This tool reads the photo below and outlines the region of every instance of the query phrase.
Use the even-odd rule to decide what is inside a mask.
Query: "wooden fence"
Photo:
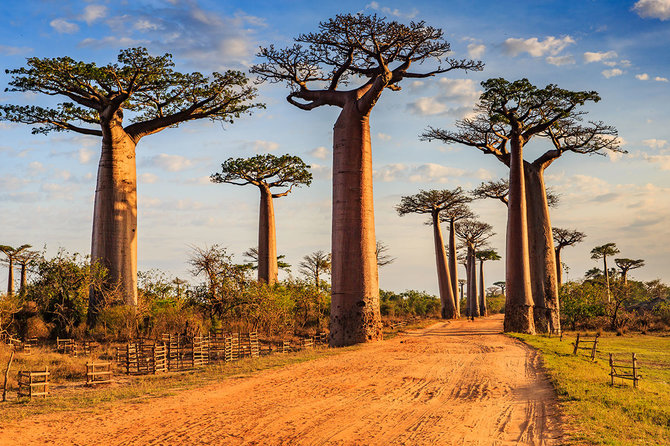
[[[34,397],[41,396],[45,399],[49,393],[49,379],[50,373],[47,366],[44,371],[19,371],[18,376],[18,397],[21,398],[26,397],[30,399]]]
[[[77,345],[74,339],[65,338],[65,339],[57,338],[56,348],[57,352],[65,354],[72,354],[77,357],[78,352]]]
[[[92,362],[86,364],[86,384],[90,386],[98,384],[102,384],[111,383],[112,379],[112,371],[110,362],[100,362],[98,363]]]
[[[612,387],[614,384],[614,379],[619,378],[623,380],[632,380],[634,388],[638,388],[638,382],[642,377],[639,373],[639,367],[638,367],[636,354],[632,352],[632,359],[630,365],[626,365],[622,362],[615,362],[612,353],[609,353],[609,360],[611,383]]]
[[[573,355],[577,355],[580,350],[586,350],[590,351],[590,356],[592,361],[595,361],[599,334],[597,334],[591,339],[586,338],[586,336],[582,336],[580,339],[580,333],[577,333],[576,339],[574,343]]]

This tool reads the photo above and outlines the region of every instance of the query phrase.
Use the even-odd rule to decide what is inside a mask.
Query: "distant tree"
[[[467,249],[467,267],[468,277],[467,281],[468,287],[468,314],[473,319],[480,314],[479,303],[477,297],[477,286],[475,260],[477,249],[483,246],[487,240],[495,234],[492,230],[491,225],[474,220],[463,220],[455,224],[455,232],[462,241]]]
[[[26,250],[19,253],[16,257],[16,264],[21,267],[20,272],[20,294],[23,295],[27,284],[27,273],[29,267],[35,265],[38,259],[40,259],[41,255],[39,252],[35,251]]]
[[[479,297],[479,306],[480,316],[487,316],[488,314],[487,306],[485,289],[484,284],[485,284],[484,275],[484,265],[483,267],[485,261],[496,261],[501,259],[500,255],[499,255],[495,249],[484,249],[486,250],[481,250],[475,254],[477,259],[480,261],[479,290],[480,290]]]
[[[628,283],[627,278],[628,271],[640,268],[646,265],[644,259],[636,259],[636,260],[625,258],[616,258],[615,261],[616,265],[620,268],[623,282],[625,286]]]
[[[252,247],[243,253],[243,256],[249,261],[244,265],[253,270],[258,270],[258,247]],[[285,255],[277,255],[277,265],[278,269],[283,270],[288,273],[290,272],[291,265],[285,261]]]
[[[553,237],[555,244],[555,252],[557,271],[557,278],[559,287],[562,283],[562,273],[561,250],[567,246],[572,246],[583,241],[587,237],[585,233],[572,229],[566,229],[553,227],[552,230]]]
[[[331,264],[331,257],[330,253],[326,253],[321,250],[319,250],[304,256],[302,261],[299,264],[301,273],[308,278],[313,279],[316,287],[320,289],[321,283],[321,276],[323,275],[330,274]]]
[[[386,266],[394,262],[397,259],[388,254],[389,248],[384,242],[377,240],[375,248],[375,256],[378,267]]]
[[[276,283],[278,271],[275,221],[273,200],[288,195],[294,187],[305,185],[309,186],[312,181],[312,175],[308,170],[310,166],[305,164],[303,160],[297,156],[285,155],[278,157],[271,154],[263,154],[248,158],[228,158],[221,166],[221,172],[210,175],[211,181],[217,183],[226,183],[240,186],[251,185],[258,187],[260,194],[259,230],[258,241],[258,280],[272,285]],[[281,193],[272,193],[271,188],[285,188]]]
[[[460,288],[460,299],[461,301],[464,297],[464,285],[465,285],[467,281],[464,279],[458,279],[458,284]]]
[[[603,271],[596,267],[594,267],[585,272],[585,278],[588,279],[592,280],[597,279],[600,277],[604,277]]]
[[[483,182],[471,192],[474,197],[480,199],[489,198],[498,200],[507,206],[508,205],[509,185],[509,180],[504,178],[497,180],[491,180],[487,182]],[[547,203],[549,207],[557,207],[561,197],[550,188],[547,188],[546,193]]]
[[[37,106],[1,105],[1,120],[35,125],[33,133],[48,133],[52,131],[69,131],[103,138],[95,192],[91,260],[102,264],[108,271],[109,290],[119,287],[128,304],[137,306],[137,226],[136,147],[141,138],[188,121],[207,118],[214,121],[231,122],[260,105],[249,103],[257,94],[242,72],[229,70],[224,73],[214,73],[209,77],[197,72],[184,74],[173,70],[172,55],[151,56],[145,48],[129,48],[118,53],[118,64],[98,65],[74,60],[69,57],[49,58],[28,58],[27,67],[7,71],[12,77],[9,91],[64,97],[66,101],[49,108]],[[94,322],[103,295],[91,292],[89,308],[89,323]],[[129,112],[131,124],[124,126],[124,111]]]
[[[438,281],[441,304],[441,315],[445,320],[459,317],[456,302],[458,298],[452,282],[452,275],[448,263],[444,242],[440,225],[442,213],[451,208],[453,216],[454,207],[461,205],[463,201],[463,191],[459,188],[453,191],[449,190],[421,190],[418,194],[401,197],[401,201],[395,208],[399,215],[402,216],[413,213],[430,215],[427,224],[432,224]]]
[[[502,281],[497,281],[492,284],[500,288],[503,295],[505,294],[505,290],[506,282]]]
[[[587,125],[580,124],[584,113],[577,108],[589,101],[599,102],[600,98],[594,91],[569,91],[550,84],[540,89],[525,79],[510,82],[500,77],[482,82],[484,90],[476,107],[477,115],[456,122],[456,132],[430,128],[422,135],[423,139],[462,144],[492,155],[510,168],[506,261],[507,291],[505,330],[532,333],[536,330],[543,332],[560,330],[560,322],[555,257],[544,177],[544,170],[566,152],[585,154],[602,154],[608,151],[620,152],[616,129],[601,122],[591,122]],[[554,146],[532,162],[523,161],[523,148],[534,137],[546,138]]]
[[[283,49],[261,48],[259,56],[267,61],[252,67],[251,71],[264,80],[287,83],[292,91],[287,97],[288,102],[304,111],[327,105],[340,107],[341,111],[334,128],[333,172],[332,269],[331,345],[340,346],[380,339],[382,334],[379,301],[378,271],[375,262],[375,243],[369,115],[384,90],[400,91],[399,83],[405,78],[414,79],[430,77],[453,70],[482,70],[482,62],[449,59],[450,46],[443,38],[442,30],[428,26],[422,21],[405,25],[376,16],[359,13],[339,15],[320,24],[317,32],[299,35],[296,39],[297,44]],[[424,67],[435,61],[437,65],[418,73],[410,69],[425,62]],[[362,85],[347,90],[342,88],[350,81],[361,81]]]
[[[609,271],[607,267],[607,257],[615,255],[620,252],[615,243],[612,242],[596,247],[591,250],[591,259],[603,259],[604,269],[603,269],[606,281],[608,301],[609,303],[611,301],[610,280],[610,276]]]
[[[185,280],[181,279],[177,277],[175,277],[175,278],[172,282],[175,286],[176,293],[177,299],[181,299],[182,291],[182,286],[186,285],[189,283]]]
[[[7,257],[8,267],[8,276],[7,295],[12,296],[14,292],[14,264],[22,253],[32,247],[28,244],[24,244],[16,248],[6,245],[0,245],[0,251]]]

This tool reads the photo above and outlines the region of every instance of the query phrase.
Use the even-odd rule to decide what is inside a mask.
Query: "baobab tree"
[[[505,178],[502,178],[498,180],[491,180],[486,182],[482,182],[478,187],[472,190],[471,195],[478,199],[483,199],[487,198],[496,199],[500,201],[507,206],[508,204],[509,184],[509,180]],[[549,207],[557,207],[560,200],[560,196],[548,187],[546,191],[547,203]]]
[[[259,56],[266,61],[251,68],[263,80],[287,83],[292,91],[287,97],[288,102],[304,111],[327,105],[339,107],[341,111],[334,127],[333,150],[332,273],[331,346],[342,346],[381,338],[381,318],[379,310],[378,270],[375,261],[375,242],[369,121],[370,113],[384,90],[400,91],[399,83],[406,78],[414,79],[431,77],[454,70],[482,70],[482,62],[447,58],[451,46],[443,38],[442,30],[426,25],[423,21],[406,25],[376,16],[359,13],[340,15],[321,23],[317,32],[298,35],[295,45],[282,49],[272,46],[261,48]],[[436,67],[420,72],[412,71],[413,66],[436,61]],[[344,88],[349,82],[359,80],[363,85]]]
[[[587,237],[585,233],[572,229],[566,229],[553,227],[552,230],[553,237],[555,244],[555,253],[557,272],[557,279],[559,287],[562,283],[562,273],[561,250],[567,246],[572,246],[583,241]]]
[[[496,261],[501,259],[500,255],[499,255],[495,249],[484,249],[486,250],[481,250],[475,254],[480,263],[479,286],[479,312],[480,316],[487,316],[488,314],[486,298],[484,274],[484,261]]]
[[[460,299],[461,301],[464,297],[464,285],[466,284],[466,280],[464,279],[458,279],[458,284],[460,288]]]
[[[0,251],[7,257],[8,269],[8,279],[7,292],[8,296],[12,296],[14,293],[14,264],[19,256],[33,246],[28,244],[27,243],[16,248],[6,245],[0,245]]]
[[[503,295],[505,294],[505,292],[506,282],[502,281],[497,281],[492,284],[500,288]]]
[[[253,270],[258,270],[258,247],[252,247],[243,253],[243,256],[249,261],[243,265]],[[285,261],[285,255],[277,255],[277,266],[278,270],[283,270],[290,274],[291,265]]]
[[[433,233],[439,291],[441,303],[441,316],[445,319],[452,319],[458,317],[456,301],[458,298],[455,292],[446,253],[445,246],[440,224],[442,212],[459,204],[462,195],[460,190],[452,191],[446,190],[421,190],[418,194],[401,197],[401,202],[395,208],[398,214],[402,216],[412,213],[429,215],[429,221],[425,223],[433,226]]]
[[[330,274],[331,264],[331,255],[321,250],[319,250],[304,256],[302,261],[299,264],[301,273],[307,277],[313,279],[316,287],[320,289],[321,279],[321,275]]]
[[[468,293],[468,315],[473,319],[480,314],[480,306],[477,297],[477,287],[475,259],[478,248],[484,246],[485,242],[495,234],[492,230],[492,226],[486,223],[468,219],[456,223],[455,228],[456,233],[467,249],[466,259],[468,279],[467,277]]]
[[[279,157],[271,154],[261,154],[250,158],[229,158],[221,164],[221,171],[211,175],[210,180],[215,183],[226,183],[240,186],[251,185],[256,186],[260,192],[259,228],[258,237],[258,280],[273,285],[277,280],[278,271],[275,220],[273,200],[286,196],[296,187],[303,185],[309,186],[312,181],[312,175],[308,170],[310,166],[305,164],[301,158],[287,154]],[[278,193],[272,193],[273,188],[283,189]]]
[[[610,275],[609,271],[607,267],[607,257],[615,255],[620,252],[615,243],[610,242],[600,246],[597,246],[591,250],[591,258],[596,260],[602,258],[604,267],[603,269],[606,283],[607,294],[608,298],[608,302],[611,302],[610,281]]]
[[[586,125],[580,124],[584,112],[577,109],[588,101],[598,102],[600,98],[595,91],[567,91],[554,85],[538,88],[525,79],[510,82],[500,77],[482,82],[484,90],[475,109],[477,115],[456,122],[457,132],[430,128],[422,135],[422,139],[462,144],[494,156],[509,168],[509,191],[506,261],[507,298],[506,307],[505,330],[532,333],[536,330],[543,332],[560,330],[560,322],[555,257],[544,177],[544,170],[566,152],[585,154],[601,154],[608,150],[622,152],[616,129],[601,122],[590,122]],[[532,162],[524,161],[523,154],[524,146],[535,137],[548,139],[554,147],[546,151]]]
[[[100,66],[95,63],[76,61],[68,57],[48,58],[28,58],[26,67],[6,71],[12,76],[9,91],[33,93],[64,97],[65,101],[53,107],[29,105],[1,105],[1,120],[35,125],[32,132],[46,134],[53,131],[67,131],[101,137],[102,145],[95,192],[91,254],[92,263],[104,266],[108,271],[107,288],[120,290],[128,305],[137,305],[137,215],[136,146],[142,138],[188,121],[207,118],[211,120],[229,123],[259,106],[250,102],[256,95],[256,89],[249,85],[247,77],[240,71],[215,72],[209,77],[199,73],[181,73],[173,70],[172,55],[151,56],[145,48],[123,49],[118,56],[118,62]],[[93,323],[105,296],[91,288],[89,300],[89,323]],[[130,112],[130,123],[124,126],[124,111]]]
[[[41,254],[36,251],[24,250],[14,257],[17,265],[20,266],[20,287],[19,292],[21,296],[25,293],[27,284],[27,273],[28,267],[35,264],[36,260],[40,258]]]
[[[644,259],[639,259],[633,260],[635,259],[621,258],[615,258],[615,262],[621,271],[622,279],[624,286],[628,284],[627,277],[628,271],[640,268],[646,265]]]

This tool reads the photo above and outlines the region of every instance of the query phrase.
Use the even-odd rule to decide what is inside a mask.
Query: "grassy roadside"
[[[253,359],[249,358],[233,362],[212,364],[203,368],[189,371],[155,375],[133,376],[118,375],[115,382],[110,385],[91,388],[80,385],[66,384],[46,400],[38,399],[28,402],[10,401],[6,403],[0,403],[0,426],[7,423],[14,422],[29,416],[61,411],[85,409],[94,412],[105,410],[111,404],[119,402],[149,402],[154,398],[172,395],[179,391],[202,386],[228,379],[248,376],[259,371],[291,365],[338,354],[356,349],[357,346],[334,349],[320,348],[282,355],[275,354]]]
[[[565,419],[565,426],[569,436],[565,444],[578,445],[658,445],[670,444],[670,337],[635,335],[620,337],[608,334],[601,335],[596,361],[592,362],[585,356],[573,356],[572,351],[575,334],[566,332],[562,341],[554,337],[511,334],[516,338],[539,350],[542,354],[545,367],[556,389]],[[610,384],[608,354],[613,353],[616,360],[625,360],[629,362],[632,351],[636,353],[643,378],[638,389],[633,389],[632,381],[616,379],[614,388]]]

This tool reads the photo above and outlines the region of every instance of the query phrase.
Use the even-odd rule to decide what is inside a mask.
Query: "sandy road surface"
[[[338,355],[259,373],[247,378],[227,380],[205,388],[185,391],[174,396],[152,400],[148,403],[118,403],[102,413],[67,412],[34,417],[0,430],[1,445],[173,445],[218,444],[393,445],[542,445],[559,444],[560,429],[553,390],[540,371],[538,355],[529,347],[499,334],[503,319],[495,317],[473,322],[459,321],[435,326]]]

